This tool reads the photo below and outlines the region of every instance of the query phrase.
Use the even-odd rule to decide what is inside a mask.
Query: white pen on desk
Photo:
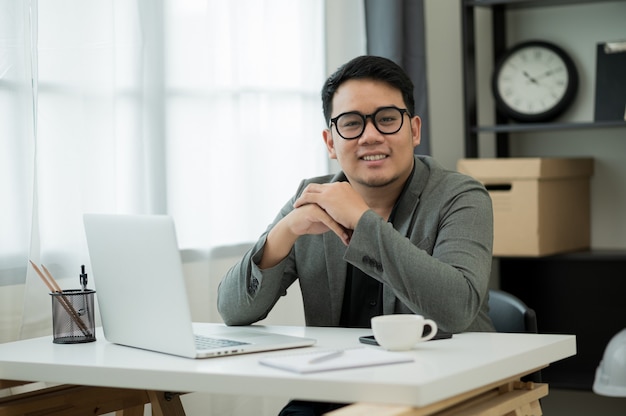
[[[309,360],[309,363],[312,364],[323,362],[334,358],[342,355],[343,354],[343,350],[338,350],[334,351],[331,351],[323,355],[318,356]]]

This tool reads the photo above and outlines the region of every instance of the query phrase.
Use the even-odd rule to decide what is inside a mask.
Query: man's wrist
[[[266,239],[262,258],[258,265],[262,269],[270,268],[281,262],[289,253],[298,238],[283,221],[279,221],[269,232]]]

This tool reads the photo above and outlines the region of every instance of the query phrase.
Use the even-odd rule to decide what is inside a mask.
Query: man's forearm
[[[270,231],[267,237],[263,251],[262,259],[258,265],[260,269],[267,269],[273,267],[285,258],[289,253],[298,237],[297,235],[293,234],[283,221],[279,221]]]

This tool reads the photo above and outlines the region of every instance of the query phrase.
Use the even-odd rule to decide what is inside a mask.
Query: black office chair
[[[493,289],[489,291],[489,315],[497,332],[508,333],[538,333],[537,319],[535,311],[514,295],[504,291]],[[541,382],[541,372],[537,371],[536,373],[530,374],[522,379],[528,381]]]
[[[527,306],[524,302],[510,293],[499,290],[492,289],[489,293],[489,314],[492,321],[497,332],[514,333],[538,333],[537,322],[535,311]]]

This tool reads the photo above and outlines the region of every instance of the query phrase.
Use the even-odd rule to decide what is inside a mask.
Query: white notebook
[[[410,355],[397,352],[391,352],[378,348],[361,347],[336,351],[334,350],[318,350],[311,352],[268,356],[259,360],[260,364],[280,369],[298,373],[310,373],[335,370],[392,364],[412,362],[415,359]]]

